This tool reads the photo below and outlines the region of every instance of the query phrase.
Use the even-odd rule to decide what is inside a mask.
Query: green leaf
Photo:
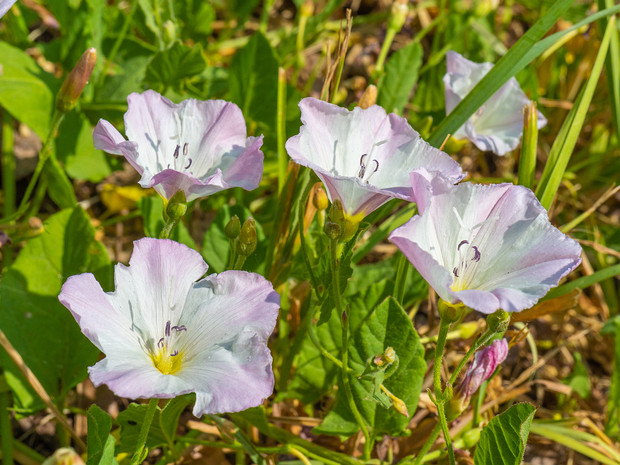
[[[80,112],[74,111],[67,114],[60,126],[58,136],[55,140],[58,160],[64,164],[67,174],[74,179],[85,180],[97,183],[110,174],[111,170],[105,154],[100,150],[95,149],[93,143],[93,129],[87,119]]]
[[[45,164],[43,171],[43,175],[48,184],[48,194],[55,204],[62,208],[69,208],[74,206],[77,202],[72,184],[61,165],[53,154],[51,154]]]
[[[218,210],[217,214],[206,233],[203,239],[202,256],[209,265],[210,271],[218,273],[224,271],[228,264],[230,249],[229,240],[224,231],[226,226],[234,214],[239,217],[241,224],[248,218],[253,216],[249,210],[239,205],[230,206],[225,205]],[[244,270],[258,272],[264,265],[264,261],[266,253],[265,235],[262,226],[256,220],[255,224],[258,243],[255,252],[247,258],[244,264]]]
[[[179,89],[183,80],[190,77],[198,75],[206,69],[206,62],[202,54],[202,48],[200,44],[193,47],[187,46],[177,41],[168,49],[156,53],[146,69],[144,80],[144,85],[153,89],[163,94],[168,88]]]
[[[546,48],[536,47],[537,43],[569,7],[573,0],[557,0],[549,10],[532,26],[526,32],[480,81],[474,88],[438,126],[432,134],[428,141],[431,145],[438,147],[448,134],[454,134],[467,120],[481,106],[512,77],[520,71]]]
[[[543,301],[550,300],[567,294],[575,289],[584,289],[594,284],[616,276],[620,274],[620,264],[616,264],[595,272],[589,275],[578,278],[552,290],[545,295],[546,296],[540,300]]]
[[[164,225],[163,212],[163,200],[159,195],[142,197],[137,203],[139,209],[143,216],[145,236],[158,238]],[[180,222],[173,230],[170,239],[184,244],[195,250],[196,245],[189,232],[183,222]]]
[[[257,31],[245,46],[236,52],[231,63],[229,75],[230,100],[238,105],[246,118],[265,123],[271,128],[275,127],[275,122],[277,99],[278,64],[271,46],[263,34]]]
[[[112,425],[112,420],[109,414],[96,405],[92,405],[89,409],[87,415],[87,429],[88,433],[87,438],[87,458],[86,465],[117,465],[114,453],[115,439],[110,433]]]
[[[95,363],[99,355],[98,349],[83,335],[70,312],[57,299],[62,285],[69,276],[92,271],[105,288],[111,281],[111,268],[105,249],[94,239],[95,231],[88,217],[81,207],[62,211],[50,217],[44,224],[44,229],[40,236],[29,240],[5,275],[0,285],[0,327],[51,396],[55,398],[63,395],[87,376],[86,367]],[[4,351],[0,351],[0,363],[4,368],[7,381],[13,391],[17,409],[30,411],[42,408],[43,404]]]
[[[506,411],[492,419],[490,423],[482,430],[481,437],[474,456],[474,462],[478,465],[519,465],[522,460],[530,428],[535,412],[535,407],[527,403],[521,403],[513,406]]]
[[[418,71],[422,63],[423,51],[422,46],[417,42],[413,42],[394,53],[388,61],[385,67],[385,74],[381,77],[378,88],[377,104],[385,108],[387,112],[395,112],[401,115],[408,101],[418,78]]]
[[[582,362],[582,359],[580,353],[575,351],[574,355],[575,361],[573,371],[563,382],[565,384],[571,387],[571,389],[581,397],[585,399],[589,397],[591,392],[591,386],[589,377],[586,368]]]
[[[389,297],[368,314],[365,308],[373,308],[371,294],[365,299],[357,299],[351,305],[350,318],[351,338],[349,347],[350,353],[350,382],[357,407],[365,420],[376,435],[386,434],[395,435],[401,434],[410,420],[393,409],[386,409],[375,402],[371,400],[372,382],[357,379],[363,373],[368,360],[376,355],[384,352],[386,348],[392,347],[399,358],[399,365],[395,372],[383,382],[386,388],[405,403],[410,413],[414,412],[418,402],[426,366],[424,358],[424,349],[414,328],[406,313],[395,300]],[[345,399],[340,395],[334,408],[319,427],[315,428],[316,432],[349,436],[359,431]]]
[[[155,413],[146,442],[146,447],[149,449],[165,445],[171,445],[173,441],[176,431],[179,417],[185,408],[194,401],[194,394],[189,394],[174,398],[162,410],[158,408]],[[120,413],[117,420],[121,427],[119,446],[119,451],[130,453],[134,452],[144,417],[148,408],[147,404],[139,404],[131,403],[127,409]]]
[[[612,336],[614,341],[614,361],[611,382],[607,404],[607,416],[605,424],[605,433],[614,438],[620,438],[620,315],[617,315],[615,318],[608,320],[601,330],[601,334],[607,334]]]
[[[325,394],[331,391],[336,381],[338,367],[323,355],[308,336],[304,341],[295,361],[295,369],[294,374],[286,392],[281,395],[285,398],[295,398],[307,405],[315,403]],[[333,312],[327,323],[316,327],[314,331],[321,346],[335,357],[339,358],[342,334],[342,329],[340,316]]]
[[[0,42],[0,66],[2,70],[0,74],[0,106],[4,108],[15,118],[28,126],[43,140],[47,137],[52,113],[54,106],[54,94],[45,81],[50,81],[51,76],[44,73],[30,56],[21,50],[4,42]]]

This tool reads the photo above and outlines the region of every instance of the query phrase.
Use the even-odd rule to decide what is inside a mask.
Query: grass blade
[[[549,209],[558,189],[584,123],[587,113],[601,74],[613,32],[615,28],[615,19],[613,15],[609,20],[590,76],[580,93],[574,105],[567,116],[552,147],[539,184],[536,193],[544,208]]]

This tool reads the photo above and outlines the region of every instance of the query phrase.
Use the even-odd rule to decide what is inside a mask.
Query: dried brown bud
[[[90,78],[97,59],[97,53],[96,49],[92,47],[86,50],[76,65],[65,79],[57,95],[56,102],[56,109],[62,113],[66,113],[73,109],[85,86]]]

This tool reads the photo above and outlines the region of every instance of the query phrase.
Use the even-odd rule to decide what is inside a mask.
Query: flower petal
[[[278,313],[280,298],[269,282],[259,275],[240,271],[228,271],[217,275],[212,275],[195,284],[189,294],[181,321],[187,328],[180,350],[186,354],[197,354],[193,357],[188,358],[178,375],[194,386],[197,392],[197,402],[194,410],[195,414],[237,411],[257,405],[272,393],[273,385],[272,359],[266,342],[274,327]]]
[[[115,127],[107,121],[100,119],[93,133],[93,141],[95,149],[106,151],[108,153],[125,156],[128,162],[142,175],[143,169],[137,161],[138,157],[138,145],[134,142],[125,140]]]

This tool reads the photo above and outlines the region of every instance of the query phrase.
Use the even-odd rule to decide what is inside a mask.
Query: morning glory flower
[[[579,265],[581,249],[577,242],[562,233],[550,223],[546,211],[528,188],[511,184],[479,185],[464,183],[454,186],[435,178],[430,182],[420,173],[411,173],[419,212],[409,222],[393,231],[389,239],[398,246],[429,284],[446,303],[454,305],[462,304],[487,314],[500,309],[511,312],[530,308],[565,276]]]
[[[424,166],[429,172],[438,172],[455,183],[464,176],[460,167],[450,156],[426,143],[405,119],[395,114],[387,114],[381,106],[374,105],[366,109],[356,107],[352,111],[314,98],[305,98],[300,102],[302,126],[299,134],[289,139],[286,144],[286,149],[293,160],[297,163],[311,168],[323,182],[331,201],[338,199],[342,203],[345,215],[358,221],[392,198],[413,199],[409,173]]]
[[[5,15],[17,0],[0,0],[0,18]]]
[[[72,313],[84,334],[107,356],[89,369],[90,379],[97,386],[105,383],[119,396],[130,398],[170,398],[190,392],[196,392],[194,415],[239,411],[258,405],[272,393],[274,381],[267,340],[275,326],[280,299],[270,283],[260,275],[241,271],[228,271],[202,278],[208,267],[199,253],[179,243],[165,239],[144,238],[135,242],[129,266],[118,264],[115,269],[115,292],[104,292],[92,274],[86,273],[70,277],[63,286],[59,299]]]
[[[175,104],[151,89],[142,94],[134,93],[128,96],[128,109],[124,117],[127,140],[107,121],[101,119],[94,130],[94,147],[113,154],[123,155],[142,176],[140,183],[145,188],[153,187],[168,200],[178,191],[184,191],[187,201],[210,195],[221,190],[236,187],[252,190],[258,187],[263,171],[262,137],[247,137],[246,125],[241,111],[235,104],[221,100],[202,101],[191,99]]]
[[[485,102],[469,120],[452,135],[457,139],[469,139],[482,151],[491,151],[498,155],[503,155],[517,147],[523,132],[523,108],[530,101],[521,89],[517,80],[513,77]],[[446,113],[449,114],[490,70],[494,65],[490,63],[476,63],[468,60],[456,52],[450,51],[447,54],[447,72],[444,77]],[[548,121],[538,110],[538,129],[544,127]]]

